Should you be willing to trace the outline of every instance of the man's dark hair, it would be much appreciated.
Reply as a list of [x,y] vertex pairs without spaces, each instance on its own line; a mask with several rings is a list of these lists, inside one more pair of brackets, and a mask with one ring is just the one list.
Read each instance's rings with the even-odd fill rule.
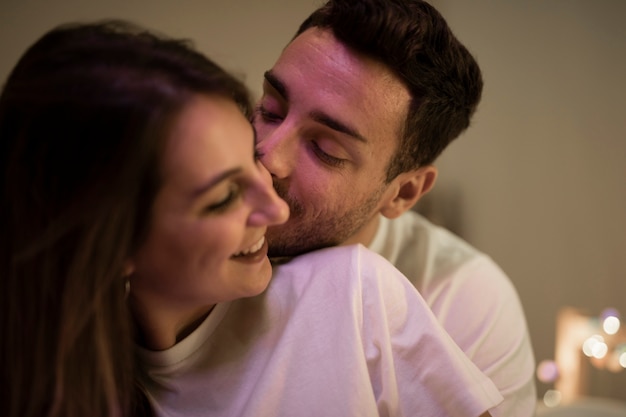
[[440,13],[426,2],[417,0],[331,0],[314,12],[301,24],[296,36],[313,27],[329,29],[339,41],[356,51],[385,64],[404,82],[412,97],[399,145],[387,168],[387,182],[399,174],[433,162],[453,139],[457,138],[469,125],[472,116],[480,100],[483,84],[480,68],[465,46],[456,38]]

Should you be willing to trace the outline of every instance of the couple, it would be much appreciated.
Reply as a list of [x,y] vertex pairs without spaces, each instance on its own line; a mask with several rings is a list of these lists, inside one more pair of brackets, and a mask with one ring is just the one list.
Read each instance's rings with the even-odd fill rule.
[[[0,102],[3,195],[1,228],[3,332],[3,382],[8,415],[148,415],[152,410],[158,415],[481,415],[532,415],[534,410],[533,360],[521,307],[510,282],[490,260],[455,237],[407,211],[435,182],[433,159],[467,127],[483,88],[478,66],[432,7],[420,1],[331,1],[308,18],[265,78],[263,95],[253,115],[244,86],[181,42],[160,39],[120,25],[66,27],[49,33],[26,52],[7,81]],[[413,285],[380,257],[352,243],[362,243],[394,263]],[[281,260],[273,275],[266,254]]]

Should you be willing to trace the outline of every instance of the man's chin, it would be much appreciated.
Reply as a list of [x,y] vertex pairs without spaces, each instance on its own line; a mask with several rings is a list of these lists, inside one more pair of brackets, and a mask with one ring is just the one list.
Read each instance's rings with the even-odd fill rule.
[[283,242],[277,242],[273,241],[268,238],[268,255],[271,259],[276,258],[289,258],[300,255],[309,251],[307,248],[297,247],[291,244]]
[[293,253],[294,247],[289,240],[290,239],[285,239],[285,235],[278,230],[268,230],[266,234],[266,238],[268,245],[268,256],[271,258],[288,257],[297,256]]
[[334,242],[322,242],[318,241],[314,242],[306,241],[306,239],[298,239],[298,241],[281,239],[273,240],[269,237],[267,237],[268,245],[269,246],[268,255],[271,258],[290,258],[321,249],[338,245]]
[[317,250],[338,245],[342,242],[337,240],[338,233],[335,231],[329,231],[322,227],[306,228],[290,219],[284,224],[269,227],[266,233],[266,237],[269,249],[268,254],[269,258],[293,257]]

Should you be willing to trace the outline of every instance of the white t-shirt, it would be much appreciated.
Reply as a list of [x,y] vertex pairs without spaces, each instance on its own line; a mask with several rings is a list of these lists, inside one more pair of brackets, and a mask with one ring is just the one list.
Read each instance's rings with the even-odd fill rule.
[[395,220],[382,217],[377,233],[369,248],[389,260],[411,281],[429,305],[439,321],[468,357],[495,383],[505,400],[490,412],[493,417],[527,417],[535,415],[536,401],[536,390],[534,376],[535,362],[523,309],[516,291],[509,279],[491,259],[445,229],[433,224],[415,212],[407,212]]
[[218,304],[204,322],[190,335],[170,349],[156,352],[139,349],[145,373],[143,381],[158,416],[178,416],[331,417],[404,416],[417,417],[478,416],[501,401],[502,397],[491,381],[472,364],[445,332],[416,290],[392,265],[376,254],[359,245],[327,249],[304,255],[277,267],[268,290],[259,296]]

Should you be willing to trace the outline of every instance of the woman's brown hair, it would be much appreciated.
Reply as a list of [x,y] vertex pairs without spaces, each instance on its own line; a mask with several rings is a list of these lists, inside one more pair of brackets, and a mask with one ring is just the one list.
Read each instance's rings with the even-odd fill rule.
[[124,264],[140,243],[150,223],[150,208],[159,186],[159,160],[173,120],[194,94],[230,96],[249,115],[249,98],[244,86],[185,42],[159,36],[125,22],[64,25],[49,32],[27,50],[9,76],[0,97],[0,269],[0,358],[2,415],[11,417],[48,416],[80,417],[141,415],[150,413],[136,381],[132,321],[125,301]]

